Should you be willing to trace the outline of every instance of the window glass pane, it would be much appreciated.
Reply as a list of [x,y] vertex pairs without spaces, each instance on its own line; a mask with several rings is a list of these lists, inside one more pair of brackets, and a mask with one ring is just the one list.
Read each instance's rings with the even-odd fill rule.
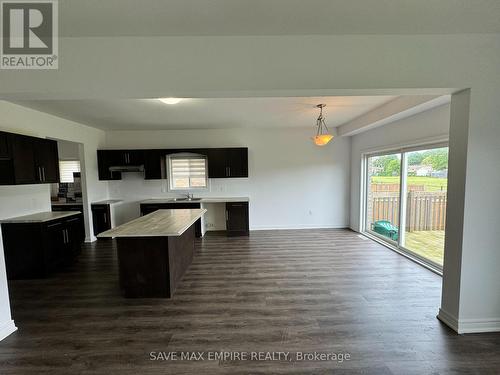
[[448,154],[448,147],[410,152],[405,154],[407,166],[406,171],[406,205],[405,230],[402,237],[401,246],[420,256],[441,266],[443,265],[447,194]]
[[387,155],[368,157],[366,209],[366,228],[385,239],[397,242],[399,237],[399,216],[400,194],[400,181],[401,154],[389,154]]
[[74,181],[73,177],[73,173],[78,172],[80,172],[80,161],[70,160],[61,160],[59,162],[60,182],[63,183],[73,183]]

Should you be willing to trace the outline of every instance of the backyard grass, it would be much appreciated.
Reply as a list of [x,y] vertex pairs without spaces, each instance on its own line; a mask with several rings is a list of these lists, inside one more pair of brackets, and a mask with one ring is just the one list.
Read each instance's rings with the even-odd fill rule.
[[442,266],[443,265],[444,243],[444,231],[417,231],[413,232],[407,232],[405,235],[405,243],[404,247],[414,252],[419,255],[429,259]]
[[[409,176],[407,179],[407,185],[425,185],[425,191],[433,191],[431,192],[440,191],[447,191],[447,178],[422,177],[414,176]],[[400,184],[399,176],[372,176],[371,179],[372,183],[383,184]]]

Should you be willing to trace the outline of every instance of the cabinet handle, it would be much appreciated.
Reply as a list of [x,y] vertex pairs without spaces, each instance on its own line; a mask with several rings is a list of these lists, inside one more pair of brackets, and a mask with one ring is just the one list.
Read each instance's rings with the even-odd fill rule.
[[229,211],[227,210],[225,211],[226,215],[226,221],[229,221],[229,216],[230,218]]
[[41,183],[43,181],[42,178],[41,167],[38,167],[38,179]]
[[63,243],[66,244],[66,231],[64,228],[62,232],[63,236]]
[[104,223],[107,223],[107,215],[105,212],[103,216],[104,216]]
[[65,230],[66,232],[67,243],[69,243],[69,234],[68,229]]
[[231,174],[231,167],[228,167],[228,175],[230,178]]
[[67,221],[68,222],[74,222],[79,220],[79,218],[74,218]]
[[46,181],[45,174],[45,167],[41,167],[42,171],[43,179],[44,183]]

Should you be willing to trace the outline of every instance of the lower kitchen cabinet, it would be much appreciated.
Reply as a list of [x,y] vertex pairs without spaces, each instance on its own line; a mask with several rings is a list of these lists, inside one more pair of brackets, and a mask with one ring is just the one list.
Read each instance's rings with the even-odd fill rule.
[[91,206],[93,222],[93,228],[95,236],[103,232],[108,230],[112,228],[111,221],[111,212],[109,204],[92,204]]
[[228,236],[249,236],[249,207],[248,202],[226,202],[226,232]]
[[[63,204],[58,204],[56,203],[51,205],[51,211],[55,212],[60,211],[77,211],[83,214],[83,204],[81,203],[67,204],[69,203]],[[82,215],[82,220],[79,220],[80,224],[80,229],[81,241],[83,242],[85,239],[85,229],[83,217]]]
[[43,222],[9,223],[1,223],[6,265],[8,279],[22,279],[43,278],[56,271],[65,265],[72,263],[80,251],[83,236],[81,232],[83,217],[82,213]]

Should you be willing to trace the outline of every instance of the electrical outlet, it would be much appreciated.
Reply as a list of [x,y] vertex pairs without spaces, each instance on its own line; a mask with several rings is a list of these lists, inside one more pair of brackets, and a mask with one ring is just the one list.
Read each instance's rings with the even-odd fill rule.
[[208,228],[214,228],[215,227],[214,223],[207,223],[206,226]]

